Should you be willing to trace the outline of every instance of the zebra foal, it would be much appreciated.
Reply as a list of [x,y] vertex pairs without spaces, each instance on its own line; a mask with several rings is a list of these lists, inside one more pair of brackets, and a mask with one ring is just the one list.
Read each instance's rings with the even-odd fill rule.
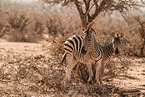
[[114,37],[112,39],[103,46],[102,45],[103,52],[103,56],[104,54],[103,60],[106,60],[110,58],[112,54],[113,55],[114,53],[117,54],[119,53],[119,48],[120,42],[121,44],[120,38],[123,37],[123,33],[117,33],[119,32],[115,33],[113,32],[111,37]]
[[102,77],[104,73],[104,65],[112,55],[119,54],[119,47],[121,43],[120,38],[124,37],[123,36],[123,33],[117,33],[119,32],[115,33],[113,32],[111,36],[113,38],[103,46],[102,45],[103,55],[103,60],[101,61],[103,61],[101,66],[100,73],[100,81],[102,81]]

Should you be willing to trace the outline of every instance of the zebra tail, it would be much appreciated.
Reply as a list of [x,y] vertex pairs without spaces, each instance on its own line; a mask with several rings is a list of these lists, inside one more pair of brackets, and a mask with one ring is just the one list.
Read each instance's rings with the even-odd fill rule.
[[60,62],[58,63],[61,65],[63,65],[64,61],[66,61],[66,53],[64,53]]

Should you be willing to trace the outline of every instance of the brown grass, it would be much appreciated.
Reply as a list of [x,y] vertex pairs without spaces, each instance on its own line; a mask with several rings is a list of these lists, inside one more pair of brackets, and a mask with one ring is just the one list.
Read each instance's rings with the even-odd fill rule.
[[[0,63],[0,70],[1,68],[0,76],[0,82],[1,88],[0,95],[3,96],[9,96],[13,95],[18,96],[24,96],[22,95],[29,96],[51,96],[55,95],[64,96],[74,96],[72,95],[80,96],[78,95],[85,96],[112,96],[116,94],[121,95],[119,96],[130,95],[141,95],[139,91],[143,89],[144,79],[141,77],[145,76],[141,73],[144,73],[143,65],[145,60],[144,59],[130,58],[123,56],[117,57],[112,57],[112,58],[106,65],[105,71],[105,75],[103,78],[103,86],[99,87],[94,83],[95,84],[92,84],[88,85],[80,79],[87,80],[88,73],[86,68],[84,68],[83,64],[76,68],[78,76],[76,79],[79,81],[74,80],[73,75],[72,76],[71,83],[67,85],[60,84],[63,79],[65,75],[65,70],[67,69],[67,65],[62,65],[61,67],[58,63],[59,59],[55,56],[53,54],[51,55],[52,50],[46,48],[53,46],[51,45],[53,44],[49,44],[45,41],[40,42],[42,43],[19,43],[5,42],[0,44],[3,48],[1,48]],[[142,65],[141,70],[137,71],[138,66],[137,64],[139,63],[141,67]],[[133,86],[127,81],[134,82],[134,86]],[[135,84],[134,81],[140,81],[139,84]],[[134,77],[133,73],[137,73]],[[143,76],[138,76],[138,74],[140,74]],[[124,81],[125,85],[121,82]],[[139,86],[142,85],[142,88]],[[128,84],[127,88],[126,85],[127,84]],[[82,73],[85,72],[87,73]],[[133,89],[136,88],[138,89]]]

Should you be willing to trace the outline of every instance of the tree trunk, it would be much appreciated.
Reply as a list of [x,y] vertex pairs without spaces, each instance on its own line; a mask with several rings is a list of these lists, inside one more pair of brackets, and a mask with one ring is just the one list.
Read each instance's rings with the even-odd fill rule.
[[89,27],[87,26],[91,27],[93,25],[88,25],[93,21],[89,14],[86,16],[87,15],[83,15],[81,18],[81,22],[82,28],[87,29]]
[[143,57],[144,55],[144,50],[145,42],[144,40],[141,48],[140,51],[140,57]]

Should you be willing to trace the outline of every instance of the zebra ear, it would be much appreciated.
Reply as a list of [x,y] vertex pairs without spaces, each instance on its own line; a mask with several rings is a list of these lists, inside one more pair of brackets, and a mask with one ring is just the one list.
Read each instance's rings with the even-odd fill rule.
[[82,29],[83,33],[86,33],[85,29]]
[[123,37],[125,35],[122,33],[120,33],[120,37]]
[[114,37],[115,36],[115,32],[112,32],[111,37]]
[[85,47],[82,47],[81,53],[84,55],[87,53],[87,49],[86,51]]

